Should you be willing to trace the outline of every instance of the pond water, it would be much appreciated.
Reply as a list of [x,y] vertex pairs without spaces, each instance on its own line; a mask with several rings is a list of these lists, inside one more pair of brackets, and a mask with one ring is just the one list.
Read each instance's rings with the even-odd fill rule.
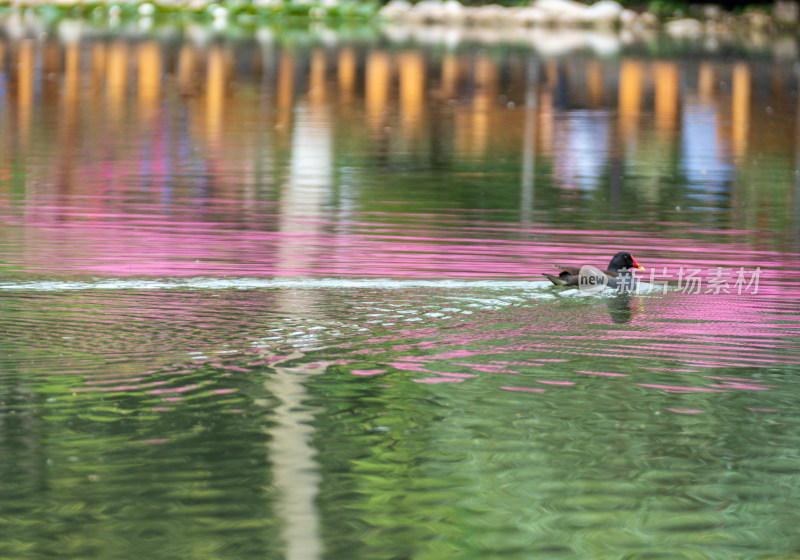
[[[768,48],[697,51],[693,45],[650,45],[553,53],[529,44],[471,41],[425,44],[407,37],[263,30],[250,38],[185,34],[6,34],[0,44],[0,333],[0,554],[3,558],[384,559],[497,558],[793,558],[800,546],[800,246],[800,114],[795,59]],[[556,263],[605,265],[617,250],[630,250],[646,270],[637,274],[651,290],[589,295],[552,288],[542,275]]]

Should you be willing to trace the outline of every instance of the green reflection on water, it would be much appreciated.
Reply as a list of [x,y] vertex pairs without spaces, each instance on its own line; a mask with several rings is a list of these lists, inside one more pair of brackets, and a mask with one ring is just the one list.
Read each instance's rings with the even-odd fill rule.
[[[662,404],[639,388],[628,386],[607,394],[588,385],[568,392],[497,394],[494,380],[473,380],[469,389],[444,385],[440,391],[401,381],[388,388],[371,387],[335,400],[335,380],[315,383],[313,388],[339,407],[319,420],[320,462],[327,473],[321,496],[323,513],[338,528],[344,515],[357,538],[342,538],[336,530],[329,531],[339,553],[355,549],[359,558],[384,558],[398,551],[405,557],[436,558],[456,551],[468,558],[490,553],[499,557],[524,558],[536,553],[553,557],[614,557],[620,553],[649,555],[658,550],[670,551],[670,557],[691,557],[690,550],[705,558],[723,558],[734,553],[785,549],[794,537],[797,518],[792,506],[799,490],[797,451],[791,444],[771,446],[791,424],[734,412],[737,398],[731,396],[722,407],[701,396],[692,402],[707,411],[701,416],[683,416],[660,412]],[[766,520],[779,511],[787,517],[774,524]],[[767,534],[751,528],[768,522]],[[337,506],[345,499],[349,505],[344,514]]]
[[[704,368],[694,373],[645,373],[641,368],[675,366],[672,358],[656,359],[630,345],[631,359],[613,365],[618,377],[587,376],[580,371],[608,370],[608,360],[591,355],[624,348],[616,338],[584,340],[580,353],[571,347],[575,339],[552,340],[541,326],[562,320],[553,311],[582,318],[577,328],[630,334],[656,328],[660,319],[626,326],[609,323],[605,301],[512,301],[498,310],[502,292],[329,290],[142,292],[5,295],[3,305],[14,309],[24,299],[27,309],[2,319],[5,329],[35,318],[40,326],[3,347],[2,472],[3,557],[38,555],[91,558],[181,557],[470,558],[582,558],[631,557],[720,558],[792,551],[798,522],[795,504],[800,490],[792,366],[768,368]],[[668,394],[637,383],[701,384],[702,374],[752,376],[771,390]],[[384,297],[385,320],[403,320],[409,308],[427,312],[459,305],[473,314],[396,326],[363,326],[378,297]],[[115,302],[121,323],[86,322],[77,310]],[[452,383],[418,383],[431,373],[405,369],[410,364],[444,375],[472,373]],[[546,388],[544,392],[507,392],[505,385]],[[131,318],[149,313],[153,319],[131,323]],[[670,410],[701,410],[703,414],[682,414]],[[571,384],[543,386],[539,379]],[[123,349],[137,339],[138,352]],[[381,373],[355,376],[353,370]]]
[[[82,390],[80,375],[36,377],[36,368],[25,368],[25,382],[4,374],[3,383],[7,395],[13,391],[19,398],[3,402],[3,531],[2,548],[4,558],[27,556],[129,558],[140,556],[213,558],[220,554],[241,557],[283,557],[277,535],[279,524],[272,513],[270,477],[264,446],[266,439],[260,420],[268,411],[251,405],[241,391],[232,399],[197,393],[170,410],[146,391],[129,387],[98,393],[75,392]],[[209,385],[218,381],[219,373],[209,368],[192,373],[193,379]],[[254,380],[226,379],[225,386],[240,386],[243,392]]]
[[[271,38],[216,37],[207,43],[93,37],[78,46],[53,40],[9,42],[4,77],[14,92],[1,98],[0,132],[11,148],[0,154],[4,257],[0,323],[0,557],[161,558],[732,558],[795,553],[798,535],[796,304],[794,237],[797,227],[794,136],[796,84],[786,60],[713,58],[700,64],[635,50],[604,58],[545,56],[527,47],[465,43],[428,49],[352,36],[327,45],[321,36],[281,31]],[[639,300],[573,298],[529,282],[561,257],[604,255],[616,243],[635,243],[655,260],[764,264],[772,274],[763,298],[692,298],[673,292]],[[397,279],[382,286],[313,284],[320,276]],[[248,276],[301,278],[296,284],[255,286]],[[709,376],[746,379],[740,388],[710,380]],[[445,278],[493,278],[477,287]]]

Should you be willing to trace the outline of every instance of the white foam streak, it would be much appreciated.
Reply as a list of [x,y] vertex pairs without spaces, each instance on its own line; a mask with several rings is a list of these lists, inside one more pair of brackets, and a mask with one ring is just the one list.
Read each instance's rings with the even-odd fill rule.
[[[0,283],[0,291],[18,291],[51,292],[99,290],[140,290],[145,291],[183,289],[209,290],[252,289],[323,289],[327,290],[350,289],[397,290],[421,288],[437,290],[487,290],[529,292],[539,292],[538,297],[573,296],[582,296],[578,290],[553,290],[549,281],[460,280],[456,279],[438,280],[362,279],[337,278],[317,279],[310,278],[300,279],[224,278],[192,277],[194,278],[152,279],[101,279],[81,281],[56,280]],[[658,287],[639,282],[640,292],[646,293]],[[613,295],[615,290],[606,290],[602,295]]]

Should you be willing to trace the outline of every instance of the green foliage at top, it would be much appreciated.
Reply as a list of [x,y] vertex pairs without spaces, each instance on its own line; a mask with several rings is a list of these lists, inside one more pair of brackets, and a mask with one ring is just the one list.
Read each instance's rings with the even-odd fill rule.
[[300,17],[346,19],[369,19],[378,13],[381,3],[355,0],[324,1],[320,0],[269,0],[256,2],[249,0],[226,0],[219,2],[174,2],[166,1],[144,2],[64,2],[59,4],[17,3],[12,7],[8,2],[0,2],[0,7],[7,9],[25,8],[34,12],[46,22],[53,22],[65,17],[81,17],[93,19],[130,19],[140,17],[155,17],[173,14],[192,15],[217,20],[244,17]]

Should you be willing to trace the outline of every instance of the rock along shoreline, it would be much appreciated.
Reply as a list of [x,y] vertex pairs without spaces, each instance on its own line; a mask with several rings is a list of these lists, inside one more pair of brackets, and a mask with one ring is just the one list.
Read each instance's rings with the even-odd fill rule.
[[533,0],[528,6],[506,7],[495,4],[479,6],[465,6],[457,0],[422,0],[416,3],[405,0],[392,0],[386,5],[358,0],[118,0],[0,0],[0,13],[41,16],[51,21],[60,17],[118,20],[123,19],[150,19],[167,13],[211,19],[217,27],[223,27],[234,20],[252,22],[286,18],[306,18],[310,20],[355,20],[385,23],[389,28],[408,29],[442,28],[465,30],[485,30],[499,33],[529,30],[590,30],[604,33],[615,32],[645,33],[662,32],[677,38],[717,37],[731,34],[756,32],[765,35],[776,33],[800,35],[800,3],[796,0],[778,0],[771,6],[754,6],[736,15],[714,4],[691,5],[685,13],[677,11],[667,15],[627,9],[615,0],[602,0],[590,5],[573,0]]
[[776,30],[797,31],[800,12],[797,2],[784,0],[775,3],[770,10],[754,7],[736,15],[723,9],[719,5],[709,4],[690,6],[691,17],[677,13],[663,19],[650,12],[639,12],[625,8],[614,0],[601,0],[591,5],[571,0],[535,0],[527,7],[505,7],[492,4],[474,7],[462,5],[458,0],[423,0],[415,4],[405,0],[392,0],[379,11],[380,16],[390,22],[403,24],[490,27],[520,27],[614,29],[637,31],[662,29],[671,35],[683,37],[699,37],[706,34],[716,34],[741,30],[772,31]]

